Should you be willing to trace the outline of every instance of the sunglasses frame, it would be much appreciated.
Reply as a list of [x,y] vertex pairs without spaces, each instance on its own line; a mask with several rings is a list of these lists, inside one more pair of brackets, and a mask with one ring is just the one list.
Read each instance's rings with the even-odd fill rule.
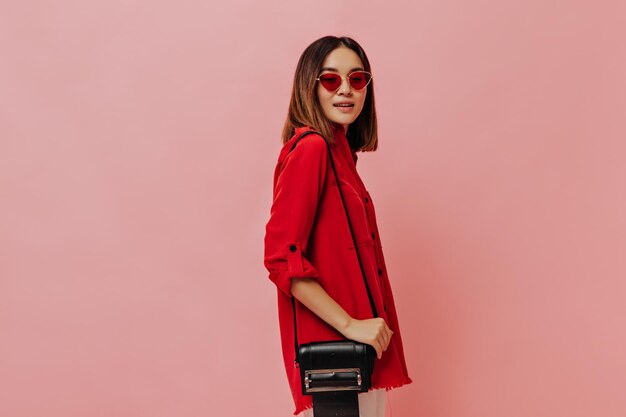
[[[367,88],[367,87],[371,82],[373,78],[371,72],[362,70],[358,70],[352,72],[345,77],[341,76],[341,75],[335,72],[330,72],[324,73],[319,75],[315,80],[321,82],[320,78],[324,75],[331,74],[339,76],[341,78],[341,82],[338,87],[334,90],[329,90],[322,84],[325,89],[330,92],[336,92],[343,84],[343,80],[348,80],[348,85],[349,83],[350,88],[356,91],[361,91]],[[349,77],[355,73],[364,73],[369,74],[369,79],[367,83],[363,88],[359,89],[355,89],[350,82]]]

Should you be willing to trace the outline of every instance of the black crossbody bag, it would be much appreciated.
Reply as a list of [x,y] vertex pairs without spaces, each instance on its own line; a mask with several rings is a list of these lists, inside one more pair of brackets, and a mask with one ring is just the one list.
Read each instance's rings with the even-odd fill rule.
[[[376,352],[373,346],[348,339],[316,342],[298,345],[297,333],[295,297],[291,296],[294,319],[295,358],[295,366],[300,368],[302,395],[313,395],[314,417],[359,417],[358,399],[357,394],[361,392],[367,392],[371,386],[371,376],[373,371]],[[354,233],[336,171],[329,142],[324,138],[328,149],[328,153],[354,244],[355,251],[369,299],[372,312],[374,317],[379,317],[368,285],[358,250]],[[309,134],[320,132],[306,131],[297,138],[290,150],[294,149],[300,139]]]

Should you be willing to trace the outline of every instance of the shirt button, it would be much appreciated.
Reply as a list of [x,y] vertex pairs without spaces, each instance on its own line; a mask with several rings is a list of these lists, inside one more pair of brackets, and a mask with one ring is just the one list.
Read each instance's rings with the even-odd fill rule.
[[375,235],[376,234],[372,233],[372,238],[375,239]]
[[292,253],[296,251],[296,249],[297,249],[295,245],[290,245],[289,249]]
[[382,275],[383,272],[381,268],[378,268],[378,275]]
[[369,201],[368,197],[365,197],[365,202],[368,203]]

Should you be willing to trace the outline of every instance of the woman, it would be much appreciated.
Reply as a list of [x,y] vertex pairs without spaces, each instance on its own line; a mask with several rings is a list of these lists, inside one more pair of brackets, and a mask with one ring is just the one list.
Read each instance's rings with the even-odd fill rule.
[[[312,397],[301,393],[300,370],[295,366],[294,321],[291,296],[295,298],[298,344],[317,341],[350,339],[372,345],[377,353],[370,392],[358,394],[361,417],[384,417],[387,390],[412,383],[407,370],[392,291],[388,278],[371,197],[356,171],[357,151],[373,151],[377,149],[377,126],[371,70],[366,54],[357,42],[347,37],[325,36],[309,45],[300,57],[296,70],[288,115],[283,131],[283,145],[274,174],[274,196],[269,220],[266,226],[264,263],[269,273],[269,278],[277,287],[279,322],[284,363],[295,406],[294,416],[303,411],[304,417],[312,416]],[[353,240],[328,154],[328,148],[324,138],[329,142],[338,178],[355,236]],[[358,250],[378,315],[374,318],[355,250]],[[304,137],[291,149],[297,137],[309,129],[318,132]]]

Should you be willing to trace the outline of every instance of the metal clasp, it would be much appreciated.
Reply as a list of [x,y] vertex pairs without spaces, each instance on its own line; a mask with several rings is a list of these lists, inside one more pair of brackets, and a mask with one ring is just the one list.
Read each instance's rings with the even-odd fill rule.
[[[334,369],[325,369],[305,370],[305,379],[304,377],[305,391],[308,392],[344,391],[349,390],[361,390],[362,382],[361,372],[360,368],[336,368]],[[310,375],[316,374],[329,373],[333,376],[339,372],[355,372],[357,377],[356,381],[357,385],[353,385],[341,387],[323,387],[311,388],[310,386],[311,380]]]

